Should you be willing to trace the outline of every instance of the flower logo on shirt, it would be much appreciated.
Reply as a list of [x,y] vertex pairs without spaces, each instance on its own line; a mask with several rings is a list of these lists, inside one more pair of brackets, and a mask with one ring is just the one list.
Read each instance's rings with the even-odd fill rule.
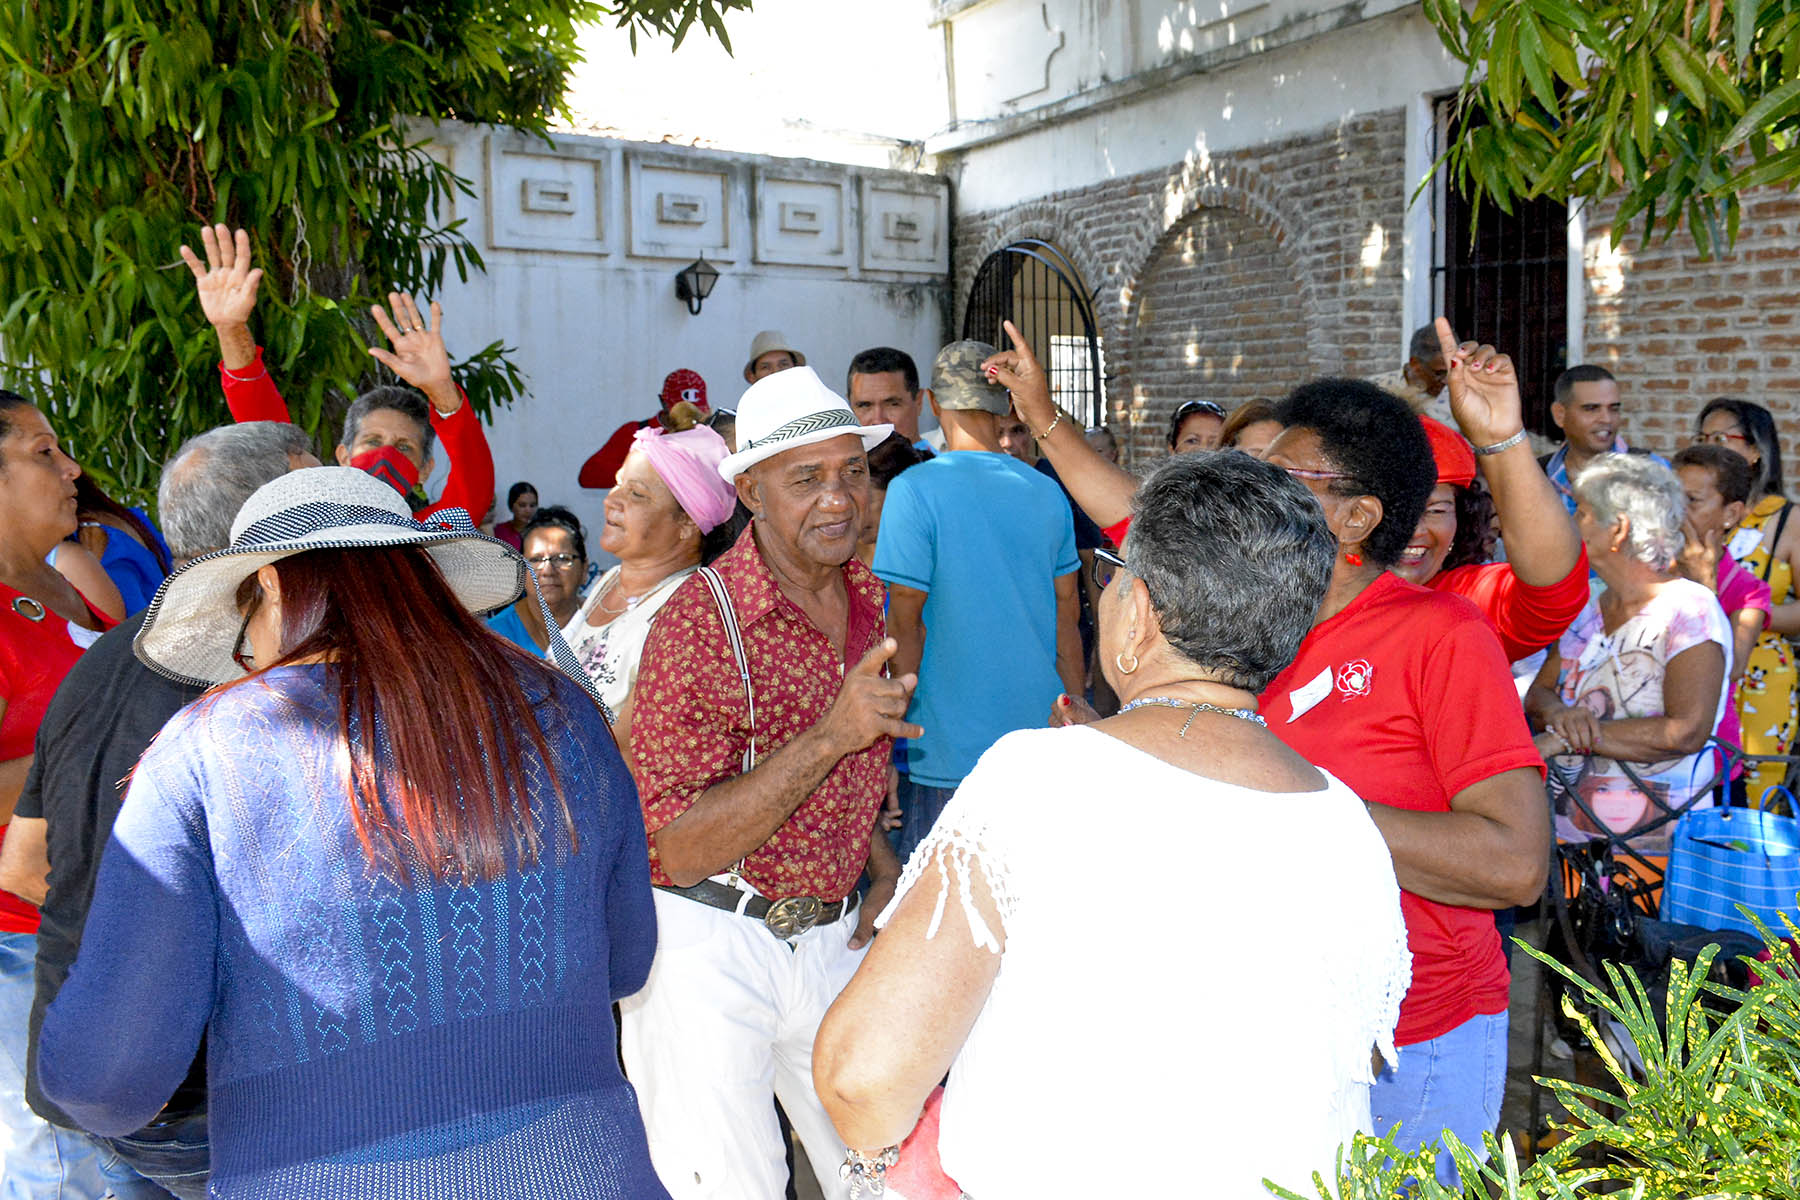
[[1338,670],[1336,678],[1336,689],[1347,697],[1361,697],[1369,694],[1372,682],[1372,667],[1367,660],[1358,659],[1343,664]]

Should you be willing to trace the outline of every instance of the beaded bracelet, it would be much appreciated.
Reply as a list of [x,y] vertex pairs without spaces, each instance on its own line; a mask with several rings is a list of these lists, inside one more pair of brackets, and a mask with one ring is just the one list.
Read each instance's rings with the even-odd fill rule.
[[1046,439],[1062,421],[1065,413],[1058,405],[1053,422],[1040,433],[1034,432],[1034,438],[1039,441]]

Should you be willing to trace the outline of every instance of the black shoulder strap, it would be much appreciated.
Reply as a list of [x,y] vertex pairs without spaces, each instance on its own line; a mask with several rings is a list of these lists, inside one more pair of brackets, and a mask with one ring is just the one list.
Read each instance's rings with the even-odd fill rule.
[[1793,501],[1785,502],[1779,512],[1765,562],[1759,576],[1764,583],[1769,582],[1776,551],[1779,547],[1784,529],[1793,509]]

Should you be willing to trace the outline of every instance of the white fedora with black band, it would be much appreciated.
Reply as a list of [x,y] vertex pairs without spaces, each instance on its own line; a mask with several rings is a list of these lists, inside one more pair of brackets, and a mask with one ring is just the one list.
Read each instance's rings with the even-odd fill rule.
[[799,366],[764,377],[744,392],[737,409],[738,451],[720,461],[719,473],[728,483],[754,464],[785,451],[850,434],[860,435],[865,452],[872,449],[893,434],[892,424],[860,426],[846,400],[828,388],[810,367]]
[[527,574],[523,560],[504,543],[480,533],[460,509],[447,509],[433,518],[442,524],[420,524],[392,486],[356,468],[318,467],[294,471],[269,482],[250,496],[234,521],[230,546],[192,560],[172,573],[160,587],[133,642],[136,654],[147,666],[172,679],[204,687],[244,676],[231,655],[243,619],[235,601],[240,584],[260,567],[309,550],[418,546],[430,554],[451,591],[472,613],[485,613],[512,603],[523,593]]

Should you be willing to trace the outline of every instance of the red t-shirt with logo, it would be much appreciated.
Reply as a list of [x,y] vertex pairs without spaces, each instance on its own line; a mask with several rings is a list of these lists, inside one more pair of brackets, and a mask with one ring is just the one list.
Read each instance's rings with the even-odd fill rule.
[[[99,635],[93,631],[72,628],[70,622],[5,584],[0,584],[0,699],[6,706],[0,718],[0,763],[32,755],[36,734],[52,695],[87,645]],[[0,933],[36,933],[38,926],[38,910],[9,893],[0,892]],[[90,607],[90,611],[102,626],[108,629],[115,623]],[[6,832],[0,826],[0,845]]]
[[1472,602],[1482,613],[1498,637],[1509,662],[1525,658],[1556,642],[1583,610],[1589,595],[1589,564],[1585,547],[1565,578],[1549,586],[1530,586],[1518,578],[1509,564],[1502,562],[1472,565],[1441,571],[1425,585],[1433,590],[1460,595]]
[[[1263,692],[1261,709],[1271,731],[1305,758],[1337,777],[1368,801],[1416,811],[1447,812],[1455,793],[1514,768],[1543,769],[1526,724],[1506,658],[1481,612],[1460,597],[1419,587],[1384,572],[1343,611],[1311,630],[1292,664]],[[1509,975],[1491,910],[1446,905],[1402,891],[1402,904],[1413,961],[1413,982],[1402,1008],[1395,1042],[1403,1046],[1431,1040],[1479,1015],[1500,1013],[1508,1007]]]

